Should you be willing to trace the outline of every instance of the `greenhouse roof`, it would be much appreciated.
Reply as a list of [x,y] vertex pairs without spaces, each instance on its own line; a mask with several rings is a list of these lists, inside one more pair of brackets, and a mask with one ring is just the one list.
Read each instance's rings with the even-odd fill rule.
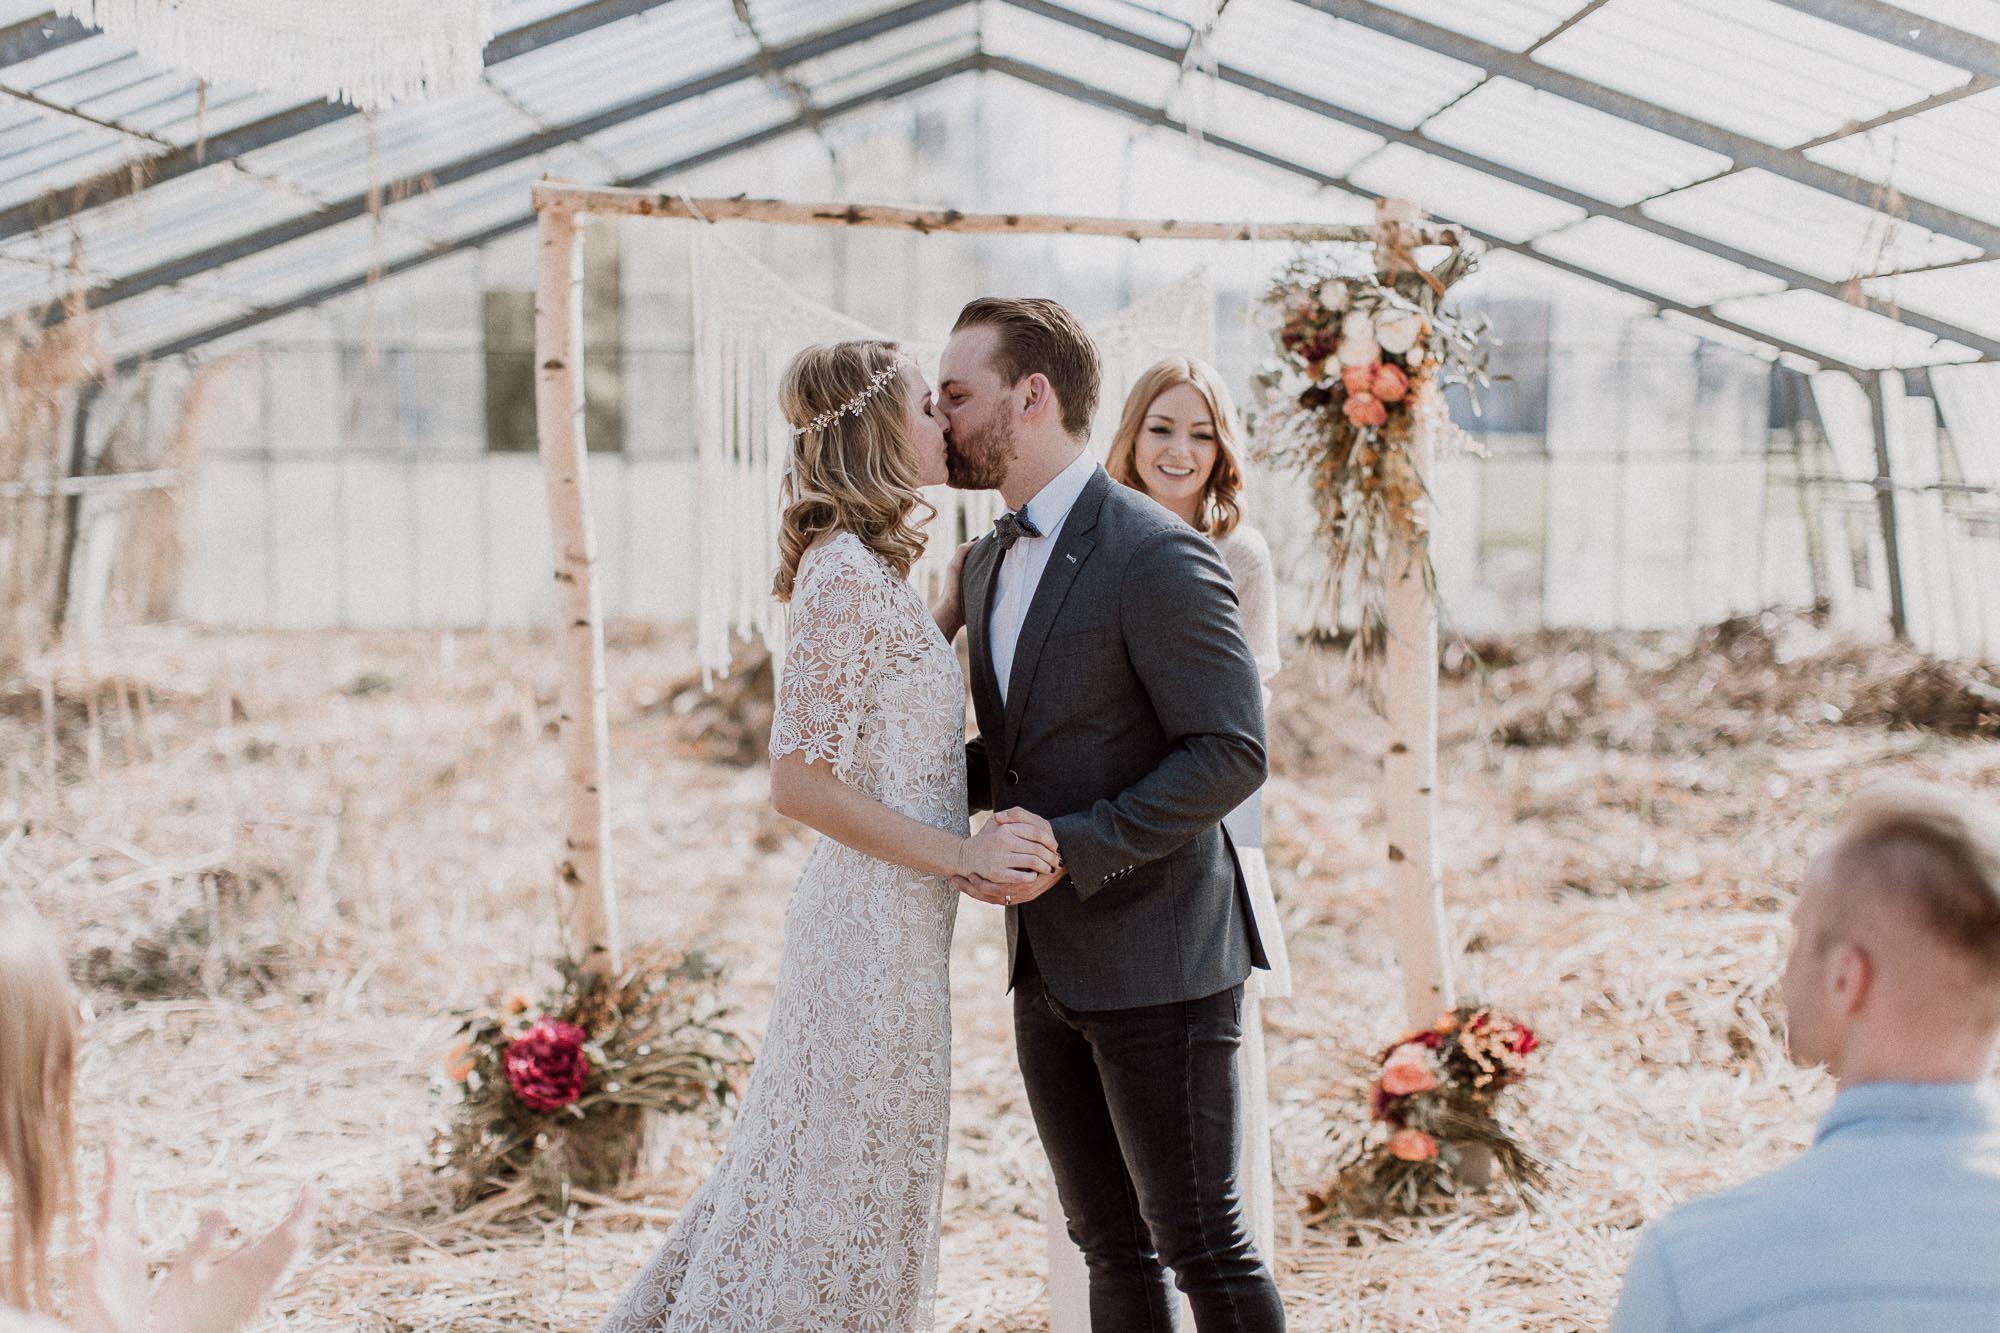
[[1197,132],[1207,145],[1362,198],[1407,194],[1501,248],[1642,299],[1678,322],[1763,353],[1856,370],[2000,359],[2000,2],[1982,0],[1232,0],[1056,0],[499,0],[482,80],[469,90],[366,117],[342,105],[196,83],[31,0],[0,0],[0,315],[29,311],[52,323],[80,281],[122,365],[185,352],[451,252],[488,243],[532,223],[528,185],[543,174],[637,186],[964,76],[1015,79],[1148,126]]

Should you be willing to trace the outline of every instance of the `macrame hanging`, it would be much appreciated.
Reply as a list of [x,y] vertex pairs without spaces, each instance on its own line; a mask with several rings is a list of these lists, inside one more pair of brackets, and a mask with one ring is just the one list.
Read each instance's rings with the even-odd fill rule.
[[346,101],[364,110],[376,110],[415,96],[433,96],[471,85],[481,76],[483,49],[492,36],[492,0],[337,0],[55,0],[55,8],[136,48],[149,63],[173,68],[205,80]]
[[[881,333],[808,297],[708,226],[702,226],[692,247],[695,343],[694,376],[701,518],[697,647],[705,683],[730,671],[733,638],[760,639],[775,657],[782,657],[783,610],[772,598],[781,480],[791,444],[788,424],[775,404],[779,379],[792,356],[811,344],[852,339],[889,339],[901,343],[928,375],[933,373],[943,345]],[[1104,379],[1092,447],[1101,461],[1129,384],[1151,363],[1170,354],[1212,358],[1214,297],[1205,269],[1149,294],[1090,330],[1103,359]],[[996,493],[935,487],[925,493],[938,515],[930,522],[928,550],[911,573],[914,584],[932,596],[960,539],[984,532],[1003,508]]]

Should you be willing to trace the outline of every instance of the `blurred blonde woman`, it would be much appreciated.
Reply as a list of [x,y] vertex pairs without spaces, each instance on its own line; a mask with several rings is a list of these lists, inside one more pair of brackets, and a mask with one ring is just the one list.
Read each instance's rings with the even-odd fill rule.
[[[1112,480],[1141,491],[1210,539],[1230,569],[1248,642],[1266,682],[1280,669],[1275,573],[1269,546],[1262,533],[1243,520],[1242,433],[1233,400],[1214,368],[1195,358],[1169,357],[1146,370],[1130,390],[1104,464]],[[1237,1054],[1243,1130],[1239,1177],[1245,1217],[1266,1263],[1272,1258],[1275,1225],[1265,1051],[1261,1022],[1261,999],[1291,994],[1289,961],[1262,850],[1261,797],[1253,797],[1223,821],[1250,895],[1257,930],[1269,959],[1269,971],[1253,971],[1244,988],[1243,1040]],[[1059,1225],[1050,1231],[1053,1333],[1089,1333],[1084,1262]]]
[[82,1007],[52,932],[31,911],[0,905],[0,1166],[10,1183],[9,1245],[0,1266],[0,1333],[47,1333],[67,1328],[79,1333],[230,1333],[249,1324],[299,1252],[311,1228],[312,1199],[306,1191],[278,1227],[220,1262],[208,1255],[226,1223],[219,1213],[205,1214],[193,1239],[156,1290],[149,1279],[117,1152],[108,1152],[105,1183],[98,1200],[95,1233],[68,1274],[68,1324],[58,1324],[54,1254],[60,1233],[75,1230],[76,1176],[73,1101],[75,1073],[82,1032]]
[[932,1328],[948,1124],[950,1067],[949,952],[957,899],[954,874],[1025,884],[1061,864],[1046,820],[1009,810],[968,838],[964,682],[948,639],[964,622],[954,594],[933,611],[906,579],[923,548],[921,487],[946,482],[946,443],[925,378],[893,342],[857,341],[806,349],[787,368],[778,395],[794,434],[783,499],[775,595],[791,607],[770,746],[772,806],[819,832],[787,909],[781,965],[765,1040],[721,1161],[600,1327],[605,1333],[917,1333]]

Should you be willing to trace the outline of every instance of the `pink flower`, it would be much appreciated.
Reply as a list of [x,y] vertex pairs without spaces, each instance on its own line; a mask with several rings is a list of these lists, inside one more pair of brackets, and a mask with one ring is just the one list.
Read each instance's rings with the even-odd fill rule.
[[1405,1127],[1390,1136],[1387,1146],[1391,1155],[1403,1161],[1414,1162],[1428,1161],[1436,1157],[1439,1151],[1437,1141],[1425,1132]]
[[1387,421],[1387,410],[1384,404],[1371,393],[1358,393],[1349,395],[1343,405],[1343,413],[1350,422],[1358,426],[1369,427],[1379,427]]
[[1408,391],[1409,385],[1408,377],[1403,370],[1395,365],[1384,363],[1372,368],[1372,394],[1386,403],[1394,403],[1403,399]]
[[1341,378],[1344,391],[1349,395],[1372,393],[1375,367],[1360,365],[1356,366],[1344,366],[1341,371]]
[[1429,1061],[1422,1053],[1422,1048],[1398,1048],[1399,1052],[1409,1049],[1409,1055],[1396,1054],[1382,1067],[1381,1084],[1384,1090],[1394,1096],[1405,1096],[1434,1089],[1438,1081]]
[[1539,1039],[1533,1030],[1525,1025],[1516,1023],[1508,1040],[1509,1049],[1515,1054],[1524,1056],[1536,1050],[1539,1045]]

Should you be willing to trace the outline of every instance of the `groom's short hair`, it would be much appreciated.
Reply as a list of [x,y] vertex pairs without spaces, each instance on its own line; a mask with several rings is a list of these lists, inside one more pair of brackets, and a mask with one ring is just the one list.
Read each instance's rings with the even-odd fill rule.
[[1029,374],[1040,373],[1047,378],[1060,404],[1064,429],[1079,439],[1087,435],[1096,410],[1101,378],[1101,363],[1096,347],[1083,325],[1064,305],[1046,298],[981,297],[969,302],[962,310],[952,332],[984,326],[998,330],[995,368],[1010,385]]

